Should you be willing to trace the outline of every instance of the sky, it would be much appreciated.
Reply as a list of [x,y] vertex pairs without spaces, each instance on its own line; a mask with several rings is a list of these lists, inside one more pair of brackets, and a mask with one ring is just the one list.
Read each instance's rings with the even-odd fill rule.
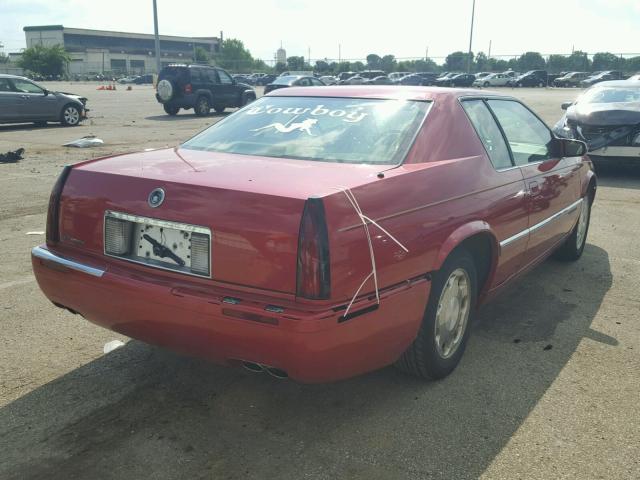
[[[226,38],[239,38],[256,58],[271,60],[281,41],[288,55],[301,55],[313,59],[338,59],[340,45],[341,59],[363,59],[368,53],[392,54],[399,58],[424,57],[428,48],[429,58],[443,57],[456,50],[468,51],[472,0],[395,0],[391,1],[333,0],[158,0],[160,34],[198,36],[218,36],[222,29]],[[526,50],[544,53],[570,53],[574,49],[589,52],[640,53],[640,0],[476,0],[473,52],[488,51],[491,42],[491,55],[518,55]],[[153,34],[152,0],[0,0],[0,39],[5,53],[18,51],[25,46],[23,25],[61,24],[67,27],[111,30]]]

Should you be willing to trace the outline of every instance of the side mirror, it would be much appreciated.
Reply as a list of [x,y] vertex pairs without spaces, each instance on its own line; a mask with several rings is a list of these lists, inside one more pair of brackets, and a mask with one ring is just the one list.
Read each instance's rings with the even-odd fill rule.
[[48,96],[50,92],[48,91],[50,90],[44,89],[43,88],[43,92],[44,96]]
[[570,139],[558,139],[561,148],[562,156],[567,157],[574,157],[583,156],[587,153],[588,149],[586,143],[578,140]]
[[563,102],[561,105],[561,109],[563,110],[567,110],[572,104],[573,106],[573,102]]

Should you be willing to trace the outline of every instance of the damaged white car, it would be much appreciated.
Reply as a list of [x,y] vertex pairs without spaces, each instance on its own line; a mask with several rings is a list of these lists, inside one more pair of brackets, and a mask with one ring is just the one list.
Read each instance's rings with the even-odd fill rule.
[[566,112],[554,128],[555,133],[562,137],[576,139],[586,142],[589,149],[589,155],[595,162],[623,162],[630,159],[640,163],[640,82],[620,81],[601,82],[586,91],[574,102],[563,103],[562,107]]

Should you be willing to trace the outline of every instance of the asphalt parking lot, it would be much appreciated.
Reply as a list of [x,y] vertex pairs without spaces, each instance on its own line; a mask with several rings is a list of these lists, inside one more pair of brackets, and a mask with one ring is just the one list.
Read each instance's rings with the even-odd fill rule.
[[[640,374],[640,169],[608,169],[601,174],[584,257],[573,265],[548,260],[481,311],[460,367],[445,381],[427,383],[405,376],[390,368],[336,384],[310,386],[216,366],[127,339],[55,307],[41,294],[31,273],[30,248],[42,242],[49,191],[62,165],[103,155],[177,144],[219,119],[220,115],[201,118],[185,112],[172,119],[157,105],[150,86],[134,86],[132,91],[96,91],[96,84],[50,84],[48,88],[88,95],[91,119],[75,128],[0,125],[0,152],[25,147],[25,159],[16,164],[0,164],[0,233],[2,260],[0,273],[0,479],[148,478],[283,479],[363,478],[370,479],[635,479],[640,478]],[[520,89],[508,91],[526,102],[551,125],[561,116],[560,102],[576,97],[577,89]],[[91,149],[69,149],[60,145],[91,133],[104,140],[104,146]],[[125,346],[103,355],[103,344],[115,339],[126,341]]]

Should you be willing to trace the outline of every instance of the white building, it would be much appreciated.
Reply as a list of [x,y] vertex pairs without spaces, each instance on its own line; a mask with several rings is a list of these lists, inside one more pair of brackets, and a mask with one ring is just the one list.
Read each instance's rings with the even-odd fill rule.
[[[155,46],[154,35],[133,33],[67,28],[61,25],[47,25],[43,26],[24,26],[27,48],[37,45],[51,46],[62,45],[72,58],[69,67],[69,74],[81,74],[110,72],[119,74],[128,73],[156,73]],[[163,66],[172,63],[193,63],[196,48],[203,48],[210,58],[219,51],[220,43],[218,37],[184,37],[160,35],[161,62]]]

